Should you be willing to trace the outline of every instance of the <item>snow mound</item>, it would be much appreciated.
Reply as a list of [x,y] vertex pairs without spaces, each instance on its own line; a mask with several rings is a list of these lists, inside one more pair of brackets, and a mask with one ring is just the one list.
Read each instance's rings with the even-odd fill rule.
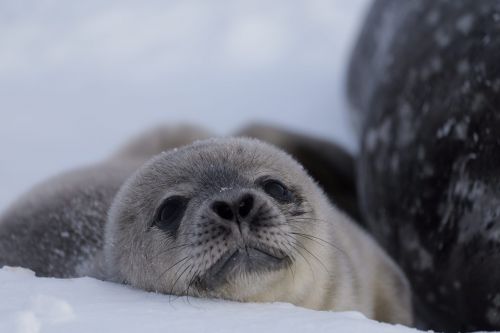
[[86,278],[71,279],[37,278],[34,273],[26,269],[6,267],[0,270],[0,332],[36,333],[41,332],[149,332],[272,332],[334,332],[407,333],[419,331],[399,325],[390,325],[370,320],[356,312],[347,312],[339,313],[309,310],[282,303],[267,304],[239,303],[226,301],[178,297],[145,292],[122,285]]

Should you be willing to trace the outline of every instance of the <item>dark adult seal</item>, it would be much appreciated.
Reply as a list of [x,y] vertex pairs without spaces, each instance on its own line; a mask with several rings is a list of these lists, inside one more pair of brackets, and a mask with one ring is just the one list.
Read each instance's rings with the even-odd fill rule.
[[350,101],[357,119],[361,136],[358,166],[358,185],[361,209],[369,228],[407,273],[414,288],[417,311],[422,325],[439,330],[500,329],[500,38],[500,2],[491,0],[473,1],[424,0],[420,1],[377,0],[371,9],[354,52],[350,68],[348,87]]

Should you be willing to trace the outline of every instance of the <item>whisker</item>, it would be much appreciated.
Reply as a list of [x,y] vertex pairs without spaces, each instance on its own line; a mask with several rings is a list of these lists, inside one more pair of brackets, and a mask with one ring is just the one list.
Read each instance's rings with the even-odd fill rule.
[[[175,288],[175,286],[180,279],[189,268],[193,266],[190,264],[188,264],[181,273],[182,274],[179,274],[173,284],[169,294],[172,296]],[[176,274],[177,276],[177,272],[181,270],[179,269],[182,269],[182,265],[177,271]],[[183,295],[179,295],[177,296],[181,296]],[[183,263],[186,264],[187,262]]]
[[321,260],[313,253],[302,244],[299,240],[295,239],[297,245],[305,251],[311,256],[318,261],[325,270],[327,272],[329,272],[328,268],[325,265],[322,260]]
[[[296,249],[292,252],[294,252],[300,255],[308,265],[312,275],[314,276],[314,271],[311,264],[307,259],[301,252]],[[286,236],[292,239],[296,242],[298,241],[292,236],[288,235],[287,235]],[[294,246],[293,248],[295,248]]]
[[153,256],[147,259],[151,259],[151,260],[155,259],[160,256],[167,254],[170,251],[176,249],[182,248],[186,248],[190,246],[190,244],[183,244],[175,246],[165,249],[163,249]]
[[320,241],[327,245],[331,246],[332,247],[338,251],[343,255],[347,257],[347,253],[338,246],[319,237],[313,235],[302,233],[295,232],[291,232],[291,234],[295,235],[308,239],[312,241],[316,241],[319,244],[321,244]]
[[188,256],[186,256],[175,263],[169,267],[164,271],[161,273],[159,277],[158,277],[156,282],[158,282],[169,270],[173,268],[177,265],[186,260],[190,257]]

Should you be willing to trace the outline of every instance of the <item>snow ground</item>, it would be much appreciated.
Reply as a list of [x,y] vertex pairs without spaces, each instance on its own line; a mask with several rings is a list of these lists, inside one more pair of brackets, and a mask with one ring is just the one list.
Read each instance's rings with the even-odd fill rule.
[[176,298],[132,289],[128,287],[87,278],[61,280],[45,278],[34,278],[32,271],[21,269],[5,268],[0,270],[0,332],[36,333],[41,332],[122,332],[195,332],[257,332],[290,333],[295,332],[404,333],[419,332],[413,329],[374,322],[355,312],[338,313],[308,310],[282,303],[266,304],[241,303],[189,298]]
[[[0,184],[0,211],[35,183],[63,170],[97,161],[105,157],[130,136],[158,123],[194,122],[205,125],[220,134],[226,134],[250,121],[261,120],[336,140],[351,151],[356,151],[355,139],[348,120],[342,87],[348,56],[362,17],[371,0],[255,0],[232,2],[227,0],[101,1],[22,0],[0,2]],[[283,304],[243,304],[219,301],[178,298],[153,294],[88,278],[65,280],[36,278],[25,270],[5,268],[0,270],[0,332],[122,332],[308,332],[416,332],[411,329],[372,322],[355,313],[337,313],[312,311]]]

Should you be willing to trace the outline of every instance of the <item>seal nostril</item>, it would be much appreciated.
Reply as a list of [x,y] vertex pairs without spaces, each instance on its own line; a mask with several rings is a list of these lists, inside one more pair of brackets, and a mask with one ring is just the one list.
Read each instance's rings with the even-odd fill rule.
[[254,200],[253,196],[249,195],[245,195],[241,200],[239,204],[238,211],[239,216],[244,218],[245,217],[249,214],[253,207],[254,201]]
[[226,202],[218,201],[219,202],[215,202],[212,206],[212,210],[220,217],[227,220],[231,220],[235,217],[234,216],[233,212],[230,206]]

